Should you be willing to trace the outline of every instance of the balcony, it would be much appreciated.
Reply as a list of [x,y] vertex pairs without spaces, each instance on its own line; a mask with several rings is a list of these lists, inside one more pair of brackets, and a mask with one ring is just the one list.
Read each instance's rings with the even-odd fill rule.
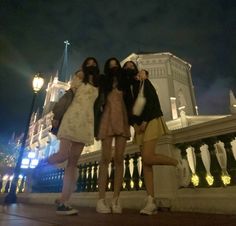
[[[187,183],[186,187],[178,187],[178,183],[176,175],[176,169],[171,166],[154,166],[154,172],[155,190],[156,202],[160,209],[169,209],[173,211],[203,212],[212,213],[216,213],[235,214],[236,206],[236,154],[236,115],[230,115],[232,116],[222,117],[206,122],[174,130],[160,140],[157,146],[156,152],[177,158],[181,157],[188,160],[189,168],[185,178]],[[121,201],[124,208],[138,209],[143,206],[145,195],[145,188],[143,180],[142,167],[140,154],[136,145],[128,144],[126,150],[124,162],[124,169],[123,189],[121,193]],[[76,191],[73,195],[72,199],[72,204],[88,207],[94,207],[98,196],[97,191],[97,184],[99,167],[100,151],[83,154],[78,164],[78,174],[79,174]],[[63,168],[47,168],[34,178],[30,192],[19,194],[20,200],[34,203],[52,203],[61,189],[64,170],[63,166],[59,166]],[[108,194],[108,199],[111,198],[111,193],[113,189],[114,171],[114,166],[112,161],[109,167],[109,175],[107,188]],[[213,180],[212,185],[206,179],[206,175],[211,175]],[[198,184],[194,179],[193,175],[198,177]],[[226,183],[222,176],[226,176]]]

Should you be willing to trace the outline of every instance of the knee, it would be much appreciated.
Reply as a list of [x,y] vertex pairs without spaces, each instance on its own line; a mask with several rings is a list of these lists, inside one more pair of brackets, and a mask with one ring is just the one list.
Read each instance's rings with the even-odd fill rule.
[[70,157],[71,159],[75,159],[78,160],[80,156],[80,153],[78,152],[72,152],[74,153],[70,153]]

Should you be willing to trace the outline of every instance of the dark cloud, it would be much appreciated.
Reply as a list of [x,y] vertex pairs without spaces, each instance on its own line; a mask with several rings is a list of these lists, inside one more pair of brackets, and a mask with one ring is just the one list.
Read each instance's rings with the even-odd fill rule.
[[[133,52],[141,51],[154,52],[169,51],[192,64],[192,75],[199,107],[201,112],[205,114],[220,114],[228,112],[228,88],[233,89],[236,93],[235,81],[236,66],[234,62],[236,57],[236,3],[232,0],[198,0],[194,1],[180,0],[152,0],[144,1],[138,0],[110,1],[106,0],[94,1],[72,0],[68,2],[60,0],[41,1],[37,0],[32,1],[22,0],[1,0],[0,5],[0,74],[1,78],[0,89],[0,136],[7,135],[14,131],[20,132],[24,127],[31,98],[31,81],[33,73],[42,72],[48,81],[51,75],[59,68],[64,46],[63,41],[67,39],[72,43],[69,49],[69,72],[71,73],[79,67],[85,57],[91,55],[97,57],[102,66],[105,59],[111,56],[117,56],[120,60]],[[42,104],[44,90],[38,99],[38,107]]]

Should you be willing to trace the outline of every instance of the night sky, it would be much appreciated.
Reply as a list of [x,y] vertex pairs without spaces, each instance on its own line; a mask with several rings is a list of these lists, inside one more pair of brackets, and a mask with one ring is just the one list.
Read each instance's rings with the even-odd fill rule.
[[[101,69],[107,57],[115,56],[121,60],[134,52],[170,52],[188,62],[192,65],[192,76],[200,114],[229,114],[229,89],[232,89],[236,95],[236,1],[232,0],[152,0],[140,1],[129,0],[123,1],[89,0],[46,0],[42,1],[34,0],[0,0],[0,137],[0,141],[7,141],[14,131],[18,134],[24,131],[25,125],[31,102],[32,94],[31,82],[34,74],[40,72],[44,75],[47,84],[51,75],[55,74],[59,67],[64,49],[63,41],[68,39],[71,44],[69,48],[69,72],[71,73],[79,68],[84,58],[88,56],[95,56],[99,61]],[[42,106],[46,88],[45,85],[37,100],[36,108]]]

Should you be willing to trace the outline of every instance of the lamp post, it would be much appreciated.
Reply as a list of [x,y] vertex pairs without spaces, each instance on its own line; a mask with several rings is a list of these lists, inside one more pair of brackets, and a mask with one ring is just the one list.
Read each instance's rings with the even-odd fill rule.
[[29,114],[28,116],[27,123],[25,129],[23,138],[19,153],[19,157],[18,157],[16,165],[14,171],[14,176],[11,185],[10,190],[8,194],[5,198],[4,202],[7,204],[9,204],[16,203],[17,201],[16,191],[18,183],[18,179],[19,177],[22,160],[23,155],[24,153],[26,140],[27,138],[30,124],[31,116],[32,115],[36,97],[38,92],[42,87],[44,83],[44,79],[37,74],[38,75],[35,75],[33,80],[32,82],[33,90],[34,92],[32,101]]

